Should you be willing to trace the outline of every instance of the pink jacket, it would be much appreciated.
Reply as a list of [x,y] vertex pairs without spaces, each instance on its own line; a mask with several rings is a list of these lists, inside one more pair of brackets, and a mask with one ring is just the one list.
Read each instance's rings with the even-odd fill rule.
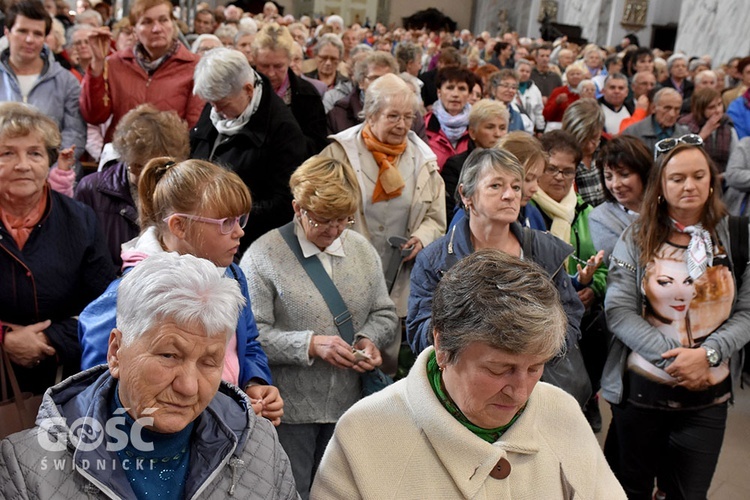
[[455,149],[448,138],[442,130],[436,116],[431,112],[425,116],[425,121],[427,140],[425,140],[437,157],[438,168],[441,171],[447,159],[468,149],[468,144],[470,139],[468,129],[459,140]]
[[132,50],[120,51],[107,58],[108,85],[109,89],[108,98],[105,100],[105,81],[103,75],[93,78],[89,72],[84,76],[80,97],[80,111],[86,122],[93,124],[103,124],[112,114],[113,118],[104,139],[105,143],[111,141],[115,129],[120,120],[127,112],[144,103],[149,103],[161,110],[175,110],[181,118],[185,119],[190,127],[196,125],[205,104],[198,96],[193,95],[193,74],[199,58],[180,44],[179,49],[150,76],[138,65]]

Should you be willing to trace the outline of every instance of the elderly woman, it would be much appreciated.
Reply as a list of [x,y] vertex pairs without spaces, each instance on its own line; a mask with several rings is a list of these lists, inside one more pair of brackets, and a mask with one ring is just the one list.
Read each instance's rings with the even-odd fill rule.
[[579,98],[583,99],[584,98],[595,99],[597,90],[596,85],[593,80],[585,79],[578,84],[577,91]]
[[603,185],[601,181],[600,169],[596,166],[595,154],[602,139],[602,134],[605,124],[605,116],[598,102],[592,99],[582,98],[569,106],[563,116],[562,129],[572,134],[578,142],[582,155],[576,168],[575,181],[575,186],[578,193],[585,202],[595,207],[603,202],[605,198]]
[[215,48],[222,47],[223,45],[218,37],[212,34],[202,34],[197,37],[191,46],[191,52],[196,55],[201,56],[206,52]]
[[[439,174],[436,155],[409,128],[416,114],[419,99],[397,75],[388,74],[378,78],[367,90],[364,107],[365,122],[332,137],[333,141],[322,153],[350,165],[356,173],[361,191],[361,204],[354,229],[365,235],[374,246],[382,261],[384,273],[391,284],[391,296],[396,304],[399,317],[405,317],[409,292],[409,276],[414,259],[422,249],[443,235],[446,228],[445,195],[444,183]],[[389,243],[393,236],[403,238],[406,242],[399,246]],[[392,365],[396,354],[389,353]],[[396,370],[390,365],[388,372]]]
[[414,353],[418,354],[433,343],[432,326],[430,320],[434,290],[443,273],[461,259],[479,249],[492,248],[535,262],[543,268],[557,286],[568,317],[568,344],[572,350],[577,350],[577,340],[580,335],[579,325],[583,309],[564,267],[572,248],[551,235],[526,229],[518,221],[525,172],[517,159],[505,150],[495,149],[476,149],[467,159],[459,181],[458,194],[468,216],[458,221],[445,236],[426,248],[418,257],[412,274],[407,323],[407,338]]
[[[265,235],[252,245],[240,263],[248,276],[254,311],[260,329],[260,340],[268,354],[272,372],[287,402],[287,410],[278,429],[279,440],[289,455],[299,494],[306,499],[321,457],[339,417],[362,396],[360,374],[382,364],[380,350],[393,341],[398,324],[393,302],[389,299],[376,251],[365,238],[349,229],[360,206],[360,191],[354,171],[336,160],[319,156],[308,160],[295,171],[290,182],[295,217],[292,222]],[[335,295],[343,305],[340,311],[329,309]],[[341,314],[347,314],[346,329],[338,320]],[[315,264],[320,275],[314,277]]]
[[117,51],[130,50],[134,47],[137,41],[134,29],[129,18],[123,18],[112,26],[112,37]]
[[516,71],[509,69],[503,69],[492,77],[490,81],[491,94],[495,100],[504,103],[509,113],[508,131],[521,131],[525,130],[532,132],[534,128],[530,118],[523,113],[514,101],[516,95],[519,87],[519,76]]
[[306,76],[323,82],[329,89],[333,89],[337,84],[347,78],[337,70],[339,63],[344,59],[344,47],[339,36],[332,33],[328,33],[321,36],[314,48],[314,53],[317,64],[317,68],[310,72],[306,73]]
[[326,137],[326,118],[319,94],[311,83],[295,74],[290,67],[294,49],[294,42],[287,28],[274,23],[266,25],[256,36],[252,46],[252,56],[255,62],[255,69],[269,79],[273,92],[282,99],[292,112],[296,121],[306,137],[308,155],[316,154],[328,144]]
[[606,304],[608,325],[614,336],[602,381],[603,397],[612,404],[613,421],[604,451],[630,498],[651,498],[655,479],[667,498],[706,498],[723,442],[728,407],[742,367],[740,350],[750,339],[750,272],[745,264],[747,248],[741,248],[741,227],[726,215],[718,172],[696,136],[659,141],[657,150],[663,152],[652,171],[643,201],[645,209],[619,240],[612,254]]
[[589,229],[595,249],[604,251],[604,262],[608,262],[613,249],[623,231],[637,218],[640,212],[649,174],[653,164],[652,155],[640,139],[626,135],[613,138],[599,150],[597,161],[601,166],[601,181],[605,187],[605,201],[589,213]]
[[138,236],[139,232],[137,205],[138,196],[138,182],[142,169],[151,159],[162,156],[175,157],[179,162],[189,157],[189,140],[185,122],[173,111],[160,111],[150,104],[144,104],[127,113],[118,125],[114,138],[114,147],[119,154],[119,161],[105,170],[85,176],[76,187],[75,198],[93,209],[96,214],[113,260],[118,267],[122,265],[121,252],[121,245]]
[[78,315],[85,305],[102,293],[116,274],[107,250],[106,243],[91,209],[51,189],[47,180],[61,141],[61,136],[54,122],[35,108],[24,104],[7,102],[0,104],[0,250],[0,319],[3,334],[3,349],[10,359],[22,390],[39,394],[55,383],[58,367],[67,376],[79,372],[81,351],[77,336]]
[[438,99],[432,104],[432,109],[424,118],[427,131],[427,142],[437,157],[439,170],[449,158],[467,150],[470,138],[468,133],[469,117],[471,106],[468,102],[469,95],[473,86],[475,77],[467,70],[456,67],[447,67],[438,71],[436,81]]
[[291,112],[274,92],[269,82],[252,69],[244,56],[233,49],[217,48],[204,55],[196,68],[194,92],[207,102],[198,123],[191,131],[191,157],[219,163],[236,172],[249,188],[253,197],[253,205],[246,233],[241,242],[240,252],[244,251],[251,243],[263,234],[286,223],[292,215],[288,182],[292,172],[306,157],[308,152],[304,136]]
[[483,99],[477,102],[471,109],[469,116],[469,135],[471,140],[467,150],[448,159],[442,169],[441,175],[445,183],[447,220],[452,219],[455,209],[456,190],[461,171],[466,160],[475,147],[486,148],[495,147],[502,138],[507,134],[509,113],[507,107],[501,102]]
[[127,112],[143,103],[151,103],[162,111],[173,110],[192,127],[197,122],[205,103],[193,92],[193,73],[199,57],[191,52],[177,40],[177,29],[173,18],[171,1],[167,0],[136,0],[130,10],[129,16],[138,41],[131,50],[123,49],[107,57],[111,36],[107,28],[96,28],[89,35],[93,58],[82,84],[80,99],[81,113],[88,124],[102,124],[113,116],[105,137],[105,142],[110,142],[118,123]]
[[547,123],[554,122],[562,122],[564,113],[568,106],[575,102],[580,98],[578,86],[584,78],[584,72],[580,65],[576,64],[570,64],[565,71],[565,76],[567,80],[567,84],[553,89],[546,103],[543,111],[543,115]]
[[527,114],[533,123],[535,132],[539,133],[543,132],[546,124],[543,114],[544,103],[540,89],[531,79],[531,75],[533,67],[531,61],[524,59],[516,60],[515,66],[515,70],[519,76],[518,91],[513,101],[519,108],[523,112]]
[[[107,363],[64,381],[46,394],[34,429],[9,437],[3,444],[0,456],[0,496],[73,499],[89,495],[114,496],[121,498],[197,498],[262,495],[273,499],[296,499],[291,469],[270,423],[248,412],[249,401],[239,388],[221,381],[224,356],[245,300],[234,279],[221,276],[211,262],[191,256],[167,253],[147,259],[123,279],[117,303],[117,326],[109,336]],[[100,438],[93,442],[75,438],[85,425]],[[65,466],[40,466],[45,459]],[[87,423],[75,428],[85,418]]]
[[436,288],[432,312],[435,346],[423,350],[406,379],[355,405],[341,418],[321,464],[312,492],[313,499],[388,498],[422,497],[427,498],[625,498],[575,400],[557,388],[539,381],[546,362],[555,356],[565,344],[567,320],[557,292],[547,273],[532,263],[497,250],[482,249],[464,258],[446,273]]
[[699,135],[704,143],[704,148],[711,158],[722,176],[727,168],[727,164],[732,153],[737,146],[739,139],[731,120],[724,112],[721,94],[713,88],[703,88],[695,91],[690,102],[691,112],[677,121],[687,127],[690,133]]

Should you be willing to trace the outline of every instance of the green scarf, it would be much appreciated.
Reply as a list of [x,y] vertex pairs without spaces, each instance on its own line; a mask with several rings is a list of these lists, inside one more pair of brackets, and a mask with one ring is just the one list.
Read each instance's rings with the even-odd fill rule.
[[525,409],[525,405],[520,409],[508,424],[494,429],[486,429],[479,427],[472,423],[467,418],[448,395],[443,386],[441,373],[438,366],[434,350],[430,355],[427,364],[427,376],[434,393],[445,409],[460,423],[476,435],[489,443],[495,443],[506,432],[521,415]]

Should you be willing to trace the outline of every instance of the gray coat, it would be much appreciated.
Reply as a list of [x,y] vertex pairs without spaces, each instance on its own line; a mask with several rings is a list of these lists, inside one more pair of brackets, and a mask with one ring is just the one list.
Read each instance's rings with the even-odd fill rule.
[[589,229],[592,241],[596,250],[604,250],[605,254],[603,263],[607,263],[615,245],[623,231],[637,218],[637,214],[632,214],[623,210],[617,202],[613,201],[608,201],[593,209],[588,215]]
[[[601,382],[603,398],[616,405],[623,399],[623,382],[628,354],[633,350],[662,370],[672,362],[661,357],[662,353],[681,346],[678,341],[659,334],[641,315],[642,298],[641,286],[646,267],[639,263],[640,249],[633,240],[633,226],[624,232],[613,251],[609,269],[607,293],[605,299],[605,308],[609,330],[613,335]],[[743,275],[741,288],[736,292],[730,317],[714,332],[705,339],[703,346],[714,348],[720,355],[722,360],[732,358],[730,365],[734,381],[738,380],[742,367],[740,351],[750,338],[750,266],[747,266]],[[730,261],[732,261],[732,251],[727,218],[723,218],[715,230],[726,251]]]
[[[653,152],[656,144],[659,140],[654,128],[654,114],[627,127],[620,135],[629,135],[637,137],[642,140],[652,153]],[[678,137],[690,133],[689,129],[684,125],[676,123],[672,137]]]
[[746,137],[739,141],[738,146],[731,154],[728,161],[724,179],[727,186],[726,192],[724,194],[724,200],[730,213],[734,215],[748,215],[747,205],[750,205],[750,199],[743,212],[742,205],[750,191],[750,137]]
[[[44,396],[34,429],[11,435],[0,443],[0,497],[18,499],[52,499],[135,498],[116,451],[108,451],[103,443],[90,451],[80,443],[74,444],[69,426],[82,417],[92,417],[104,426],[108,419],[108,405],[117,381],[111,377],[106,365],[101,365],[76,375],[49,389]],[[185,499],[223,499],[231,495],[244,499],[298,499],[288,458],[280,445],[272,425],[266,420],[255,417],[245,394],[235,386],[222,382],[218,392],[203,413],[196,419],[191,444],[191,458],[185,486]]]

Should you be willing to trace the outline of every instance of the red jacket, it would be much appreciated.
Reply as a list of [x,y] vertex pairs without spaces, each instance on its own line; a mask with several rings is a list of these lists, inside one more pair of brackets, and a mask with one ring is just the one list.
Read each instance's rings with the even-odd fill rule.
[[431,112],[425,115],[425,120],[427,139],[427,143],[437,157],[439,170],[442,170],[444,164],[449,158],[467,150],[470,139],[468,129],[459,140],[455,149],[448,138],[442,130],[438,119]]
[[[568,86],[562,86],[554,89],[550,95],[543,110],[543,115],[547,123],[548,122],[562,122],[564,113],[568,106],[579,99],[579,95],[571,91]],[[561,94],[565,94],[568,96],[568,100],[560,104],[556,103],[556,98]]]
[[149,77],[136,60],[132,50],[120,51],[107,57],[109,97],[105,100],[105,81],[103,75],[94,78],[87,72],[82,83],[80,98],[80,110],[85,121],[91,124],[102,124],[112,115],[114,116],[105,136],[105,143],[111,141],[115,129],[120,120],[127,112],[144,103],[150,103],[160,110],[175,110],[181,118],[185,119],[190,127],[196,124],[206,103],[197,96],[193,95],[193,74],[199,58],[180,44],[178,50]]

